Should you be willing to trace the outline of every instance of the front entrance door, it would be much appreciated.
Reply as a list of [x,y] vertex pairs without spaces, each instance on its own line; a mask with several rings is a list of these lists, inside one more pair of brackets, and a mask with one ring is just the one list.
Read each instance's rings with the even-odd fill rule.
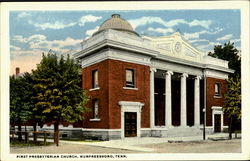
[[133,137],[137,136],[137,113],[135,112],[125,112],[125,122],[124,120],[125,126],[125,137]]
[[215,120],[214,125],[214,132],[221,132],[221,115],[219,114],[215,114],[214,117]]

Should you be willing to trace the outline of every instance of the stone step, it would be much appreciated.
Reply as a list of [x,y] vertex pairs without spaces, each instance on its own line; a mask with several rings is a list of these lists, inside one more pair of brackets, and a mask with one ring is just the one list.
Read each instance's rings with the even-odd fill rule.
[[200,128],[194,127],[174,127],[172,128],[164,129],[160,129],[152,130],[151,132],[151,136],[156,137],[175,137],[192,136],[197,136],[202,135],[202,131],[203,132]]

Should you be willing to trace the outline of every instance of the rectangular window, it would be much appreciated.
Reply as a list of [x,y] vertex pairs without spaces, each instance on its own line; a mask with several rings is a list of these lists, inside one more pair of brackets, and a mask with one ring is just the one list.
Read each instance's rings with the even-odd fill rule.
[[133,69],[126,69],[126,87],[129,87],[134,88],[135,86],[134,71]]
[[215,96],[220,96],[220,84],[219,83],[215,83]]
[[92,88],[96,88],[99,87],[98,78],[98,70],[93,70],[92,73]]
[[99,100],[95,99],[93,101],[93,118],[95,119],[99,119],[99,106],[98,101]]

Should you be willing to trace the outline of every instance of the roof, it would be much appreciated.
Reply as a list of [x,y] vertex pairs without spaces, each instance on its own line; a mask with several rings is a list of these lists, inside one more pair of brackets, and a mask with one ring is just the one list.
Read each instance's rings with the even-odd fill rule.
[[133,29],[133,28],[130,23],[125,20],[121,18],[119,14],[113,14],[110,19],[107,20],[103,22],[101,26],[99,27],[98,31],[93,34],[94,35],[95,35],[103,31],[108,29],[112,29],[120,31],[123,31],[131,34],[138,35]]

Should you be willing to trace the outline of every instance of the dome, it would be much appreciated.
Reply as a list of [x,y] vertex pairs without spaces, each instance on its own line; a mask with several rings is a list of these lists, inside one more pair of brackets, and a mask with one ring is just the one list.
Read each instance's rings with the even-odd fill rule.
[[131,34],[138,35],[133,29],[133,28],[130,23],[129,23],[125,20],[121,18],[119,14],[113,14],[110,19],[109,19],[104,22],[103,23],[99,28],[98,31],[93,34],[93,35],[97,35],[96,34],[108,29],[112,29],[120,31],[123,31]]

